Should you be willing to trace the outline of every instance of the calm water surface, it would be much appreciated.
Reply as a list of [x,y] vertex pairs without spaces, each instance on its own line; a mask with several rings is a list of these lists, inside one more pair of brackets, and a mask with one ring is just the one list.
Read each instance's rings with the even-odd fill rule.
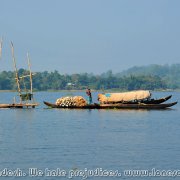
[[[29,175],[29,168],[37,168],[43,171],[47,168],[54,170],[58,168],[63,169],[67,172],[67,177],[48,177],[44,175],[41,177],[34,177],[34,179],[69,179],[68,174],[70,170],[93,170],[100,168],[110,170],[117,170],[122,173],[122,177],[90,177],[87,179],[177,179],[169,177],[127,177],[123,175],[123,170],[147,170],[151,171],[154,167],[157,170],[180,170],[180,104],[178,104],[170,110],[78,110],[71,110],[49,109],[42,104],[43,100],[54,102],[59,97],[65,95],[74,95],[66,92],[51,93],[49,92],[39,92],[34,95],[41,104],[37,109],[0,109],[0,174],[6,167],[10,170],[15,170],[19,168],[26,173],[26,177],[18,177],[22,179],[32,179]],[[170,101],[175,101],[180,99],[180,93],[176,92],[154,92],[155,97],[159,98],[170,94],[174,95]],[[0,93],[0,103],[5,103],[12,102],[15,93]],[[0,179],[17,179],[17,177],[0,177]],[[82,179],[80,176],[71,179]],[[77,91],[76,95],[82,94]],[[95,98],[96,93],[92,94]]]

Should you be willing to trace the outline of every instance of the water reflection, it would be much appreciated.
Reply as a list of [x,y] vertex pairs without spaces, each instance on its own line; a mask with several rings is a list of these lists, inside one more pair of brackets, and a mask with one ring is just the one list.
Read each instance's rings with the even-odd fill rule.
[[[21,168],[26,170],[30,167],[45,168],[56,168],[61,167],[67,170],[68,169],[76,168],[81,169],[86,168],[96,168],[100,167],[108,169],[151,169],[154,167],[161,169],[170,169],[180,167],[180,151],[179,153],[180,145],[179,141],[180,133],[179,129],[180,125],[179,117],[180,115],[180,105],[178,104],[170,110],[136,110],[114,109],[95,109],[90,110],[84,109],[43,109],[46,107],[42,104],[37,109],[1,109],[0,112],[0,168],[8,167],[11,168]],[[38,102],[45,100],[53,102],[64,93],[52,93],[40,92],[35,94]],[[12,95],[7,93],[7,97],[0,93],[0,99],[2,95],[3,101],[8,101]],[[176,93],[173,96],[180,98],[180,93]],[[160,92],[160,97],[163,95]]]

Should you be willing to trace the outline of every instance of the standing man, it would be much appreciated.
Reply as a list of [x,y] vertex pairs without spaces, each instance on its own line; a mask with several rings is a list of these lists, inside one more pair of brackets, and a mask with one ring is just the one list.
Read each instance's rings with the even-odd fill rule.
[[88,104],[92,104],[92,98],[91,91],[88,87],[86,90],[86,93],[88,97]]

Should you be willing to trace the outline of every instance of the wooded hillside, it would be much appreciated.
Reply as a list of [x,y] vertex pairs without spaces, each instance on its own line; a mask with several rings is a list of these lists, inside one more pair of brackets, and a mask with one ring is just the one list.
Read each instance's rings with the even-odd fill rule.
[[[170,66],[168,65],[152,65],[140,67],[134,67],[122,72],[117,74],[113,74],[111,70],[107,72],[100,75],[88,74],[89,73],[75,74],[70,75],[66,74],[61,74],[57,71],[51,72],[46,71],[42,72],[37,72],[33,79],[33,85],[34,89],[39,90],[66,90],[75,89],[79,90],[84,89],[88,86],[92,89],[100,90],[105,89],[114,89],[129,90],[146,89],[150,90],[163,89],[180,89],[180,64],[175,64]],[[14,76],[14,72],[8,71],[4,71],[0,73],[0,90],[15,90],[16,86]],[[19,75],[28,74],[28,71],[23,69],[19,69]],[[29,86],[29,80],[27,77],[25,80],[26,88],[30,87]],[[23,89],[23,82],[22,85]]]

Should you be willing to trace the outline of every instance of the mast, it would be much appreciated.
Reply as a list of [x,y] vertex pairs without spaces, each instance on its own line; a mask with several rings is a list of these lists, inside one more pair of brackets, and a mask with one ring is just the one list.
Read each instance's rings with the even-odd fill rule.
[[33,88],[32,75],[33,75],[31,69],[30,58],[28,52],[27,54],[28,64],[30,75],[29,74],[30,80],[30,91],[32,95],[33,93]]
[[0,47],[0,60],[2,56],[2,48],[3,44],[2,46],[3,42],[3,38],[1,36]]
[[16,62],[14,54],[14,47],[12,42],[11,41],[11,45],[12,55],[13,61],[15,73],[16,79],[15,77],[18,89],[19,97],[20,95],[20,99],[22,102],[21,93],[20,84],[19,79],[18,72],[16,64]]

